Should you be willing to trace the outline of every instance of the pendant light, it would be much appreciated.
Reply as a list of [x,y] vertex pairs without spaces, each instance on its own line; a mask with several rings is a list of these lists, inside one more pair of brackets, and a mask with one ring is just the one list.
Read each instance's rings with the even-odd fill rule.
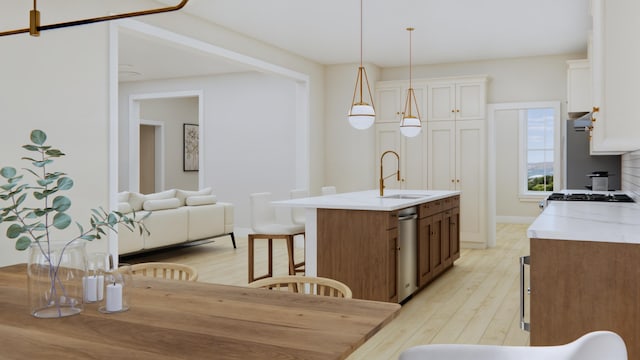
[[[362,0],[360,2],[360,67],[359,65],[351,106],[348,115],[349,122],[353,128],[361,130],[371,127],[375,120],[375,111],[372,97],[366,70],[363,65],[363,47],[362,4]],[[363,86],[363,80],[366,84],[370,104],[365,102],[363,98],[364,87]],[[357,102],[355,98],[359,95]]]
[[402,134],[407,137],[416,137],[421,131],[421,121],[414,90],[412,86],[412,82],[411,43],[411,35],[415,28],[410,27],[406,29],[409,33],[409,87],[407,93],[407,98],[405,104],[404,110],[402,113],[402,119],[400,123],[400,130]]

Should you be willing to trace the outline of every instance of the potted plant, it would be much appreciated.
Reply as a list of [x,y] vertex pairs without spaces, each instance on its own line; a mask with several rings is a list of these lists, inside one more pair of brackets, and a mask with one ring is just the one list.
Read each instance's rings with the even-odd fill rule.
[[92,209],[87,229],[77,222],[79,235],[61,241],[53,236],[55,231],[67,229],[73,221],[67,211],[71,205],[71,200],[60,193],[73,188],[74,181],[65,173],[56,171],[52,172],[48,169],[55,159],[65,155],[62,151],[45,144],[47,137],[43,130],[33,130],[30,135],[31,144],[23,145],[24,149],[36,155],[21,158],[30,163],[31,168],[23,168],[33,179],[33,183],[26,182],[23,175],[12,167],[1,167],[0,175],[5,180],[0,186],[0,223],[9,223],[6,233],[7,238],[15,240],[15,249],[20,250],[29,250],[28,276],[29,280],[29,298],[31,313],[37,317],[61,317],[79,313],[82,309],[83,298],[82,281],[86,264],[84,241],[91,241],[106,236],[108,230],[116,231],[117,225],[122,224],[131,231],[138,229],[141,234],[148,231],[142,221],[149,215],[137,219],[134,212],[130,217],[116,211],[108,212],[102,208]]

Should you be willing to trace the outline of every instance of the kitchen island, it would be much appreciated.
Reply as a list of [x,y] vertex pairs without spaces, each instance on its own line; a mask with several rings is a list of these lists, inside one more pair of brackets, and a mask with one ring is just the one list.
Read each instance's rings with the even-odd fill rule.
[[640,205],[635,203],[575,202],[568,201],[562,202],[549,201],[544,210],[528,229],[530,241],[530,345],[555,345],[567,343],[590,331],[609,330],[616,332],[625,340],[630,359],[640,358],[640,304]]
[[415,251],[415,280],[418,290],[426,285],[445,270],[451,267],[459,255],[459,191],[411,190],[388,190],[382,198],[377,190],[372,190],[272,202],[275,206],[305,207],[305,275],[332,278],[343,282],[351,288],[354,298],[392,302],[398,302],[398,278],[398,215],[402,209],[417,207],[417,235]]

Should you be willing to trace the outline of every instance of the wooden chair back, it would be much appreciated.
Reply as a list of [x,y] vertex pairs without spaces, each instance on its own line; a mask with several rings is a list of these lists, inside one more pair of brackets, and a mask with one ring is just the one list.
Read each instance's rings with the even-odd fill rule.
[[249,287],[258,288],[262,288],[279,291],[287,291],[297,293],[302,293],[312,295],[328,296],[346,298],[352,298],[352,292],[350,288],[343,283],[333,279],[318,277],[311,277],[294,275],[290,276],[271,277],[258,280],[249,284]]
[[153,277],[173,280],[192,281],[196,281],[198,277],[197,270],[193,267],[188,265],[176,263],[154,262],[149,262],[145,263],[141,263],[132,265],[131,268],[132,275],[148,276]]

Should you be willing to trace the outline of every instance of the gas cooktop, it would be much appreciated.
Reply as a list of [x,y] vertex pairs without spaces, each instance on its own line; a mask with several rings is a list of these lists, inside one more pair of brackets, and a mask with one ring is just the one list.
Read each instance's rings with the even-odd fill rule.
[[552,193],[547,199],[547,201],[588,201],[611,202],[635,202],[632,198],[625,194],[619,193],[611,193],[607,194],[597,193]]

